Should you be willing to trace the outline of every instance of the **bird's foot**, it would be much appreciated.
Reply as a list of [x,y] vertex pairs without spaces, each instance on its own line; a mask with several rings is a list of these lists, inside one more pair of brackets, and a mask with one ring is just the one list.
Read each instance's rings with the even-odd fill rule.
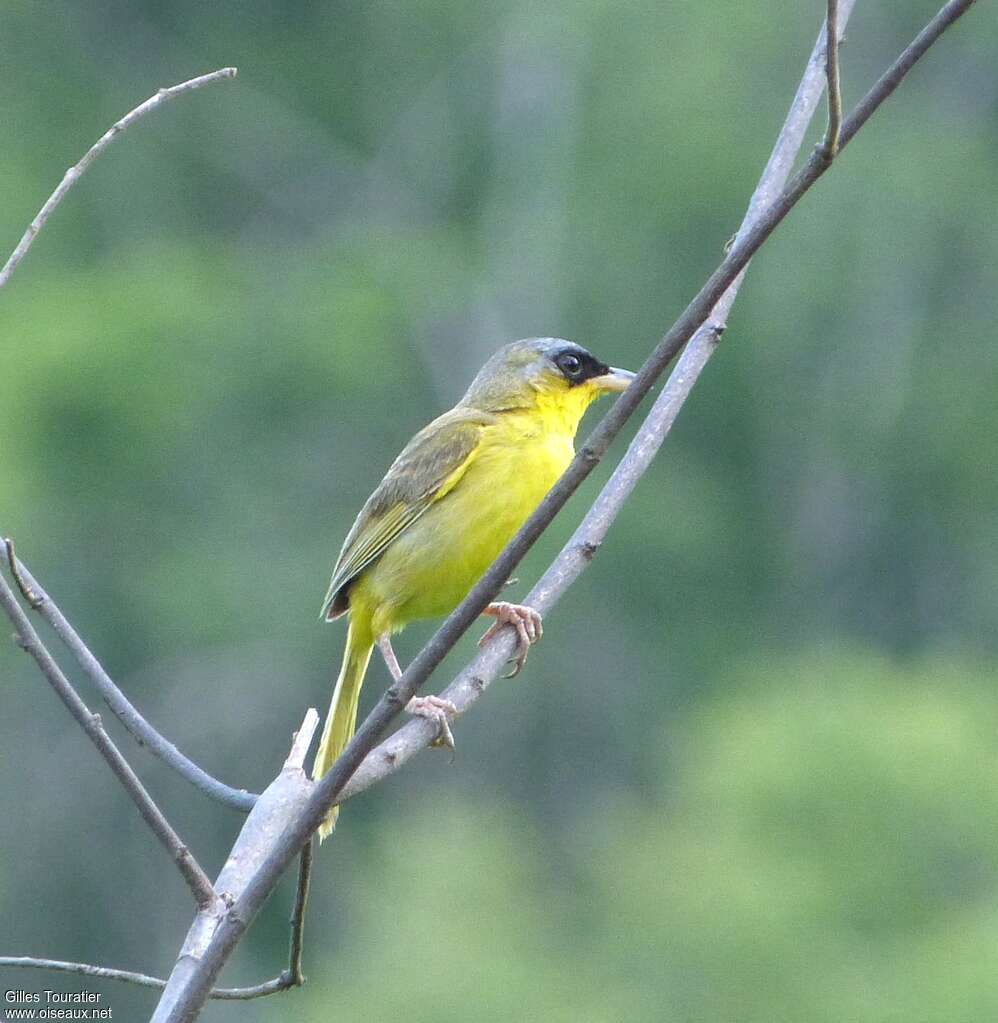
[[457,707],[453,702],[435,695],[413,697],[406,706],[406,711],[410,714],[423,717],[437,725],[438,731],[436,737],[430,744],[435,747],[445,746],[453,751],[455,747],[454,737],[449,724],[448,717],[457,714]]
[[541,614],[530,606],[500,601],[489,605],[482,613],[496,619],[479,641],[479,646],[483,646],[506,625],[512,625],[516,629],[518,640],[516,656],[513,660],[513,670],[505,677],[512,677],[519,673],[527,658],[529,647],[541,638],[543,631]]

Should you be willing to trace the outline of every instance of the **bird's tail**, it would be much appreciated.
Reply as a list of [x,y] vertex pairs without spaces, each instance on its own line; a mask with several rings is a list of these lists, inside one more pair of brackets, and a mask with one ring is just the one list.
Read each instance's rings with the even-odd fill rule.
[[[359,617],[351,616],[342,665],[335,687],[312,770],[313,779],[319,779],[325,774],[352,738],[355,729],[359,694],[372,652],[373,642],[369,625]],[[334,806],[319,828],[320,842],[334,830],[339,808]]]

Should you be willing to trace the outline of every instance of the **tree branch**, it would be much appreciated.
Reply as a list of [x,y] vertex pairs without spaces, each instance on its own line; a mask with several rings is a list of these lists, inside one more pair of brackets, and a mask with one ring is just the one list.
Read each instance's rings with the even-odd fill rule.
[[302,971],[304,919],[309,893],[314,847],[314,842],[310,839],[303,847],[300,855],[299,872],[295,900],[290,920],[291,930],[289,953],[289,968],[287,973],[293,986],[303,985],[306,979]]
[[5,579],[0,574],[0,603],[14,625],[18,644],[33,657],[41,671],[74,718],[94,744],[135,804],[143,818],[174,860],[200,907],[210,907],[218,901],[207,876],[151,797],[104,729],[100,716],[91,712],[59,667],[38,636]]
[[[18,957],[0,956],[0,966],[19,968],[32,968],[118,981],[139,986],[162,989],[167,984],[166,980],[136,972],[81,963],[31,957]],[[213,988],[208,995],[209,999],[226,1000],[249,1000],[265,996],[297,986],[301,981],[296,983],[286,970],[277,977],[257,985],[237,988]]]
[[8,538],[3,541],[11,573],[26,600],[52,628],[97,689],[106,704],[139,745],[146,747],[169,767],[209,797],[223,804],[246,813],[251,809],[257,797],[255,793],[230,787],[212,776],[188,758],[145,719],[118,687],[51,598],[15,554],[13,542]]
[[67,170],[62,180],[29,225],[15,249],[0,272],[0,288],[5,285],[18,265],[24,257],[39,232],[72,186],[98,157],[116,138],[144,116],[171,99],[218,81],[234,78],[238,70],[233,67],[227,67],[159,91],[112,125],[76,164]]
[[[589,473],[673,356],[694,335],[764,241],[829,166],[816,150],[785,191],[764,209],[752,225],[739,236],[724,260],[646,361],[635,380],[611,408],[550,493],[477,584],[371,712],[340,757],[322,779],[302,792],[303,803],[286,820],[276,842],[268,848],[218,927],[195,966],[181,958],[158,1005],[152,1023],[189,1023],[196,1018],[215,978],[295,854],[307,842],[380,735],[511,574],[512,570],[558,511]],[[882,78],[844,124],[839,147],[844,146],[896,87],[909,69],[950,24],[970,7],[974,0],[951,0]],[[511,643],[511,637],[498,635],[494,647]],[[579,556],[586,557],[594,548],[579,548]],[[240,840],[251,830],[248,820]]]

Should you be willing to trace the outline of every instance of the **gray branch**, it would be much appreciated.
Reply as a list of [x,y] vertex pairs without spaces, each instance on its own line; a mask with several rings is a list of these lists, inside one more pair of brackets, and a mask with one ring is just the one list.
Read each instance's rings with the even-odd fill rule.
[[[118,981],[148,988],[161,989],[165,987],[166,980],[137,972],[82,963],[23,956],[0,956],[0,966],[43,970]],[[257,985],[237,988],[213,988],[207,997],[219,1000],[249,1000],[269,995],[296,986],[287,971],[276,977]]]
[[159,91],[112,125],[75,165],[68,169],[61,181],[31,222],[13,252],[0,272],[0,288],[5,285],[18,265],[24,257],[39,232],[72,186],[85,172],[93,162],[115,139],[147,114],[172,99],[218,81],[234,78],[238,70],[233,67],[227,67]]
[[15,555],[12,542],[8,539],[3,541],[10,570],[26,600],[51,627],[95,686],[107,705],[138,744],[145,747],[186,780],[210,797],[225,805],[244,812],[251,809],[257,797],[255,793],[230,787],[212,776],[188,758],[146,720],[118,687],[54,602],[22,562]]

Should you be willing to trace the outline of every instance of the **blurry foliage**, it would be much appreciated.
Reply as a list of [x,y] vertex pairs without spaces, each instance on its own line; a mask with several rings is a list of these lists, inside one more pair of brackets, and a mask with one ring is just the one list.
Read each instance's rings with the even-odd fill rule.
[[[996,866],[998,503],[994,266],[998,265],[997,25],[982,8],[948,35],[756,260],[718,357],[584,580],[558,606],[522,680],[498,686],[459,729],[456,767],[431,756],[346,809],[337,837],[318,857],[303,991],[246,1006],[211,1005],[205,1020],[429,1019],[960,1022],[998,1015]],[[241,77],[170,105],[114,145],[60,208],[1,297],[0,524],[130,696],[184,749],[228,781],[259,789],[274,774],[305,705],[325,707],[343,633],[315,622],[330,565],[356,510],[408,436],[454,399],[497,343],[533,333],[572,336],[616,364],[635,366],[717,262],[767,154],[821,17],[814,5],[492,4],[424,0],[411,4],[9,4],[0,46],[5,137],[0,233],[9,249],[64,170],[114,119],[159,86],[231,62]],[[82,959],[165,974],[190,916],[185,890],[87,744],[12,645],[0,645],[1,951]],[[921,0],[908,5],[858,5],[843,53],[848,103],[935,9]],[[127,751],[210,871],[219,867],[238,824],[134,748]],[[276,973],[285,953],[287,889],[264,914],[224,981],[245,982]],[[521,567],[522,594],[581,513],[593,482]],[[150,993],[95,984],[122,1020],[146,1018]],[[69,979],[3,973],[4,987],[79,989]],[[429,634],[425,625],[401,638],[404,658]]]

